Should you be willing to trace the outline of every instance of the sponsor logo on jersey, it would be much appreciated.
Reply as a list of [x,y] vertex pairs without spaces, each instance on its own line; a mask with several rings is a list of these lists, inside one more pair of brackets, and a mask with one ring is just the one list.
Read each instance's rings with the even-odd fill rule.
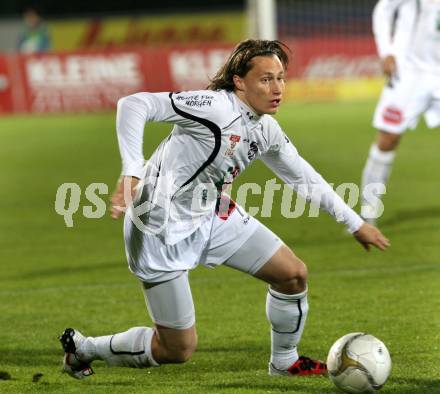
[[240,141],[241,137],[237,135],[232,134],[229,139],[231,139],[229,140],[235,143],[238,143]]
[[395,125],[400,124],[403,120],[403,115],[401,110],[397,108],[393,107],[387,107],[383,112],[383,119],[386,123],[395,124]]
[[231,134],[229,138],[229,146],[226,150],[224,154],[226,156],[233,156],[234,152],[234,149],[239,141],[240,141],[241,137],[237,135]]
[[214,96],[210,95],[179,95],[174,98],[178,101],[184,101],[185,105],[191,107],[198,107],[211,106],[214,98]]

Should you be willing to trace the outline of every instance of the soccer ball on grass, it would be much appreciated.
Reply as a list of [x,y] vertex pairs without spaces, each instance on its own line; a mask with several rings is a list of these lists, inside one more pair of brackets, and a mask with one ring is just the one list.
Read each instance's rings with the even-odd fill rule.
[[327,365],[329,376],[338,388],[347,393],[373,393],[377,391],[384,385],[390,374],[392,365],[390,355],[385,345],[378,339],[371,335],[363,333],[350,333],[340,338],[334,343],[329,352],[327,360]]

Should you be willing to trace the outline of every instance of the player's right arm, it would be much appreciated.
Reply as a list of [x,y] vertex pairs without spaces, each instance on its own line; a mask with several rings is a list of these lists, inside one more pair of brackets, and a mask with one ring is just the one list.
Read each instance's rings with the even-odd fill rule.
[[136,185],[142,177],[145,161],[143,153],[143,140],[145,124],[149,122],[167,122],[179,125],[189,130],[193,133],[202,135],[210,132],[206,125],[206,121],[223,127],[222,122],[226,121],[224,99],[221,94],[211,91],[194,91],[192,92],[172,93],[168,92],[156,93],[138,93],[119,99],[117,107],[116,126],[118,142],[122,161],[122,173],[111,199],[111,216],[115,219],[119,218],[125,210],[127,197],[134,196]]
[[115,190],[112,195],[111,200],[110,214],[113,219],[117,219],[122,216],[125,211],[126,205],[126,201],[133,200],[136,193],[136,187],[141,179],[133,176],[121,176],[118,180]]

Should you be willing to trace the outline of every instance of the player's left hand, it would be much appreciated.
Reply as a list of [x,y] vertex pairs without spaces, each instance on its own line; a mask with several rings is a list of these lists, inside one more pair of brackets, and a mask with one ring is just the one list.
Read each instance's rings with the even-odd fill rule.
[[117,219],[121,217],[125,211],[128,203],[132,202],[136,193],[136,187],[139,182],[138,178],[127,176],[123,176],[119,179],[115,190],[111,198],[111,203],[110,214],[113,219]]
[[381,233],[379,229],[365,222],[364,222],[360,228],[353,234],[356,239],[367,251],[370,249],[370,245],[372,245],[383,251],[387,249],[390,245],[390,241]]

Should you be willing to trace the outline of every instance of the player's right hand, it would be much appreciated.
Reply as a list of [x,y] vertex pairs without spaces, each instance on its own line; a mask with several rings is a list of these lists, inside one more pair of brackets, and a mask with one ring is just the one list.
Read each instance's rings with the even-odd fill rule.
[[382,66],[383,73],[385,74],[387,78],[391,79],[393,77],[397,75],[397,65],[395,57],[392,55],[387,55],[387,56],[383,58],[381,62]]
[[135,196],[136,192],[136,187],[140,180],[137,178],[129,176],[121,176],[118,181],[116,188],[111,198],[111,203],[110,214],[113,219],[117,219],[121,217],[126,210],[127,204],[130,204],[133,200]]

